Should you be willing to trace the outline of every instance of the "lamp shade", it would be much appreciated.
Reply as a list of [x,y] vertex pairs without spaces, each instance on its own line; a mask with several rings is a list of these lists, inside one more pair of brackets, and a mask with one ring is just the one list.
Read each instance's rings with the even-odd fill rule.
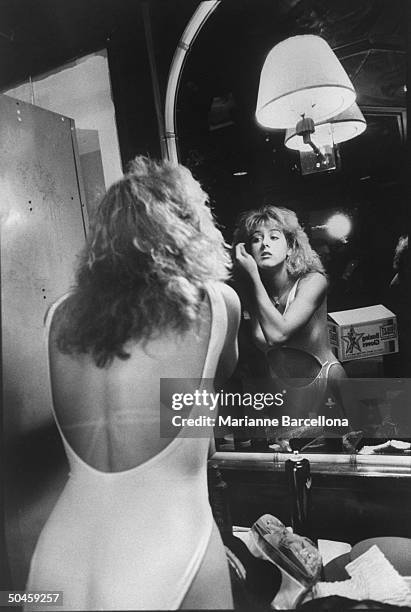
[[[311,137],[312,141],[319,147],[322,145],[329,144],[329,135],[331,131],[333,143],[337,144],[354,138],[364,132],[366,128],[366,121],[358,105],[355,102],[351,107],[346,110],[335,117],[333,117],[322,123],[315,125],[315,130]],[[302,135],[297,134],[296,128],[291,128],[286,131],[285,144],[288,148],[301,151],[312,151],[311,145],[304,143]]]
[[261,72],[256,111],[256,119],[262,126],[274,129],[293,128],[303,115],[312,118],[315,123],[320,123],[350,107],[355,101],[355,90],[347,74],[336,56],[326,41],[320,37],[312,35],[302,35],[289,38],[276,45],[267,56]]

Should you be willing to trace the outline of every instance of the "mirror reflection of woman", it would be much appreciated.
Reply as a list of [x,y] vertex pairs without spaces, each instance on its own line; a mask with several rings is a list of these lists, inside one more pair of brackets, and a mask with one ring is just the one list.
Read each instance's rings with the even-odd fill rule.
[[[228,278],[231,263],[222,235],[216,227],[203,190],[186,168],[136,157],[126,175],[109,189],[96,212],[95,222],[81,257],[74,290],[51,307],[47,318],[48,352],[54,413],[70,465],[70,477],[41,534],[32,559],[27,590],[64,592],[64,610],[120,610],[229,609],[233,605],[225,550],[211,512],[207,487],[207,458],[212,427],[200,437],[176,428],[169,437],[160,436],[160,381],[167,385],[202,385],[218,376],[221,381],[230,377],[237,361],[237,335],[240,306],[236,293],[222,282]],[[205,408],[196,405],[189,409],[189,417],[201,416]]]
[[[304,390],[306,401],[316,413],[321,408],[322,394],[326,392],[325,384],[330,378],[337,379],[345,377],[345,372],[331,350],[328,337],[326,296],[327,290],[327,280],[323,266],[317,254],[311,247],[307,236],[298,221],[296,214],[289,209],[271,206],[265,206],[258,210],[247,211],[239,219],[234,237],[236,269],[240,272],[244,307],[251,318],[251,331],[254,343],[265,355],[271,376],[280,379],[286,378],[305,379],[307,384]],[[286,440],[281,449],[290,450]]]

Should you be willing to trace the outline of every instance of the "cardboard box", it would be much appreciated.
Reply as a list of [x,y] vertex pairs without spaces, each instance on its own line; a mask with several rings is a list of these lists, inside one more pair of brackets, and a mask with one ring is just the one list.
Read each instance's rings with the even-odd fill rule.
[[398,352],[398,340],[397,323],[395,315],[383,305],[376,305],[367,307],[330,313],[328,315],[328,330],[331,347],[337,358],[342,362]]

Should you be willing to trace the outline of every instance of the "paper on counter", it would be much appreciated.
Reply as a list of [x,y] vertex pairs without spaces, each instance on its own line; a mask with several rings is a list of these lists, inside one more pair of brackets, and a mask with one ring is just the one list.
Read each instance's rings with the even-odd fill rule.
[[344,542],[318,539],[318,548],[321,555],[324,566],[331,561],[336,558],[340,556],[349,552],[352,548],[351,544]]
[[370,600],[400,606],[411,606],[411,592],[406,581],[395,569],[377,546],[373,545],[370,549],[348,564],[345,569],[352,579],[344,581],[327,583],[321,582],[316,585],[316,598],[333,595],[337,595],[359,601]]
[[405,452],[411,450],[411,444],[407,442],[396,440],[390,440],[382,444],[370,446],[365,446],[360,450],[358,454],[377,454],[382,453],[385,451],[392,452],[397,451],[401,451]]

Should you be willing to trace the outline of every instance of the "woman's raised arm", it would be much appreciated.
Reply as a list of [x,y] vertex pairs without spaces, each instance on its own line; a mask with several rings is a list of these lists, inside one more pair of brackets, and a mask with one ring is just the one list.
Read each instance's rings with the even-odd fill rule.
[[318,272],[312,272],[300,278],[295,298],[285,313],[281,314],[271,300],[263,283],[256,263],[253,257],[246,251],[244,243],[240,243],[235,246],[236,264],[248,275],[252,289],[249,293],[252,297],[249,304],[254,336],[258,343],[264,342],[270,346],[282,345],[296,332],[308,322],[325,297],[327,289],[327,281],[324,275]]
[[317,272],[313,272],[300,279],[295,298],[285,313],[281,314],[274,305],[269,296],[260,278],[254,282],[255,296],[252,315],[257,319],[267,344],[273,346],[283,344],[308,322],[314,313],[321,304],[326,294],[327,288],[327,282],[325,276]]

